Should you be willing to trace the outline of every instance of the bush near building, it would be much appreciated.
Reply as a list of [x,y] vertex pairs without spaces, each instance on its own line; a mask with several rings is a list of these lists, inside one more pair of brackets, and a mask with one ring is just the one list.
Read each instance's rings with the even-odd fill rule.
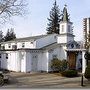
[[3,85],[4,82],[3,77],[4,77],[0,72],[0,85]]
[[90,80],[90,64],[89,62],[86,68],[85,73],[84,75],[86,79]]
[[58,71],[63,71],[67,69],[67,61],[65,60],[60,60],[57,58],[53,58],[53,61],[52,59],[50,65],[52,70],[57,72]]
[[86,62],[87,60],[87,65],[84,76],[85,76],[86,79],[90,80],[90,52],[86,51],[85,56]]
[[78,76],[78,72],[75,70],[68,70],[61,72],[61,75],[67,77],[77,77]]

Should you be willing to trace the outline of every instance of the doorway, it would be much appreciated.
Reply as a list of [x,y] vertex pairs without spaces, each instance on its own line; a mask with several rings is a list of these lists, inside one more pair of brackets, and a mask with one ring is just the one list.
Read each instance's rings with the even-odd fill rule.
[[74,52],[68,52],[68,61],[69,69],[76,69],[76,53]]
[[37,55],[33,55],[32,58],[32,64],[31,62],[32,66],[32,71],[36,72],[38,69],[38,56]]

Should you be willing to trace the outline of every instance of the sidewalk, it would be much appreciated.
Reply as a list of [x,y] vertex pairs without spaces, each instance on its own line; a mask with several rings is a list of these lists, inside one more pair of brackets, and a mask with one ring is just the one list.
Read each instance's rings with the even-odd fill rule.
[[11,72],[10,74],[9,72],[10,78],[10,83],[7,85],[5,85],[1,88],[46,88],[51,89],[55,88],[90,88],[90,82],[86,82],[88,81],[84,78],[84,86],[82,87],[81,84],[81,77],[68,78],[64,77],[49,73],[36,73],[32,74],[28,73],[19,73]]

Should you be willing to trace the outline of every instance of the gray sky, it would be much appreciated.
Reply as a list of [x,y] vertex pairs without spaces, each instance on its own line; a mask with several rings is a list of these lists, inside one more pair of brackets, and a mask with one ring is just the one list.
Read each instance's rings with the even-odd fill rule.
[[[13,22],[11,21],[7,24],[6,25],[2,25],[1,29],[4,33],[5,34],[8,28],[14,28],[15,34],[16,32],[17,37],[25,37],[33,35],[45,34],[46,33],[46,29],[48,21],[47,18],[49,18],[49,13],[53,5],[54,1],[55,0],[27,0],[28,4],[28,14],[24,17],[23,18],[19,17],[15,17],[13,18]],[[57,4],[59,5],[60,10],[62,10],[65,4],[67,4],[68,12],[70,15],[71,20],[73,23],[74,28],[73,32],[74,30],[74,35],[76,36],[75,39],[77,40],[81,40],[82,38],[83,29],[82,26],[82,22],[83,18],[88,17],[90,17],[90,0],[57,0]]]

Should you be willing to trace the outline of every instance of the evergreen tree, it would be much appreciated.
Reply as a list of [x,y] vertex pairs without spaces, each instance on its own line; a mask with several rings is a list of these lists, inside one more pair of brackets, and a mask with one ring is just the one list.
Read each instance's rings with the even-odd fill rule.
[[50,13],[50,18],[48,18],[49,23],[47,24],[48,26],[46,30],[47,30],[47,34],[53,34],[54,33],[59,34],[59,29],[60,15],[60,11],[59,13],[60,9],[59,11],[59,6],[57,6],[56,0],[55,0],[54,4],[52,5],[54,5],[51,10]]
[[0,43],[5,40],[4,39],[3,33],[4,32],[0,31]]
[[9,41],[15,39],[16,38],[16,34],[14,33],[14,29],[12,28],[10,29],[8,29],[5,37],[4,36],[5,41]]

